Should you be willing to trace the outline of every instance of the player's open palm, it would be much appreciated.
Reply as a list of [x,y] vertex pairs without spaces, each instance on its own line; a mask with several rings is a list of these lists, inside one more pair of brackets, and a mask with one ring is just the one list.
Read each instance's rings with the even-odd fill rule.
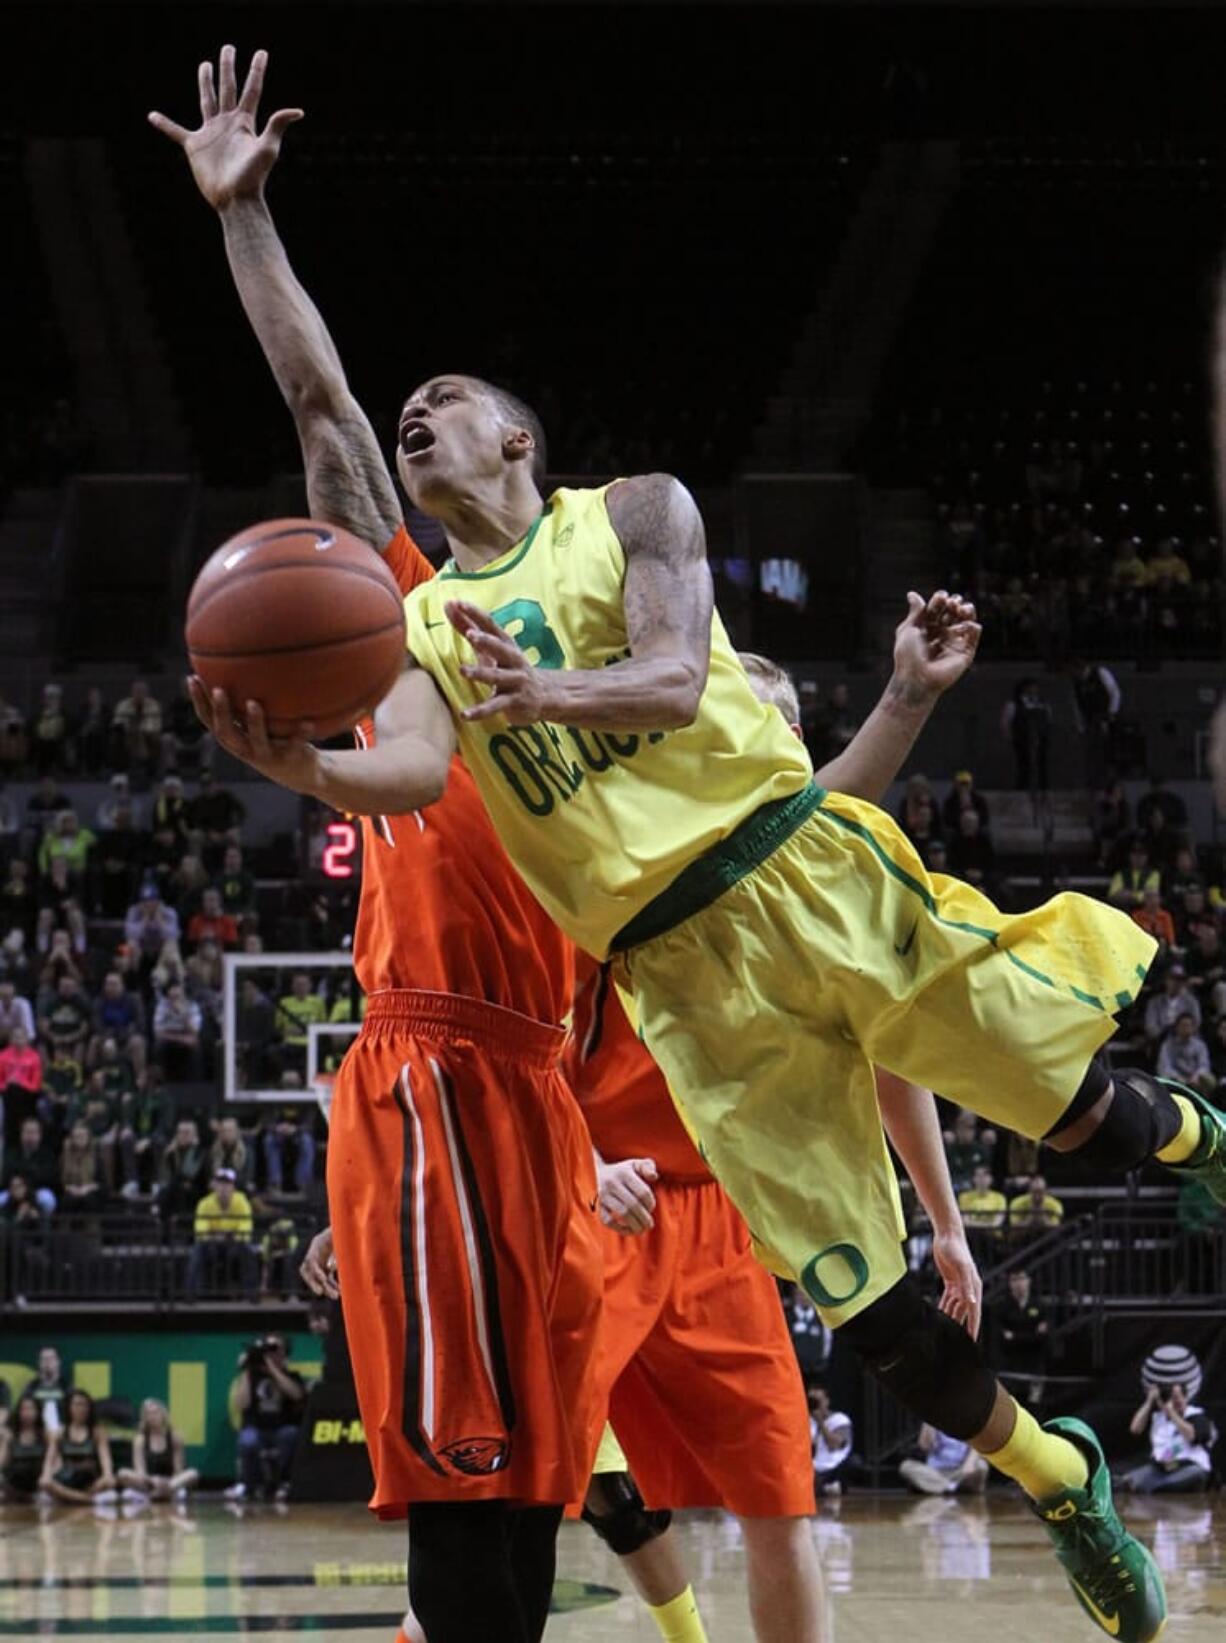
[[597,1164],[598,1200],[601,1221],[616,1231],[630,1235],[638,1235],[648,1231],[654,1226],[655,1195],[650,1184],[657,1179],[658,1171],[653,1159],[637,1158],[610,1164],[599,1160]]
[[216,82],[212,62],[200,63],[198,74],[201,126],[193,132],[157,112],[148,114],[150,124],[184,149],[200,192],[212,207],[221,212],[237,198],[258,196],[277,158],[286,128],[303,117],[302,109],[281,109],[270,117],[262,132],[257,130],[257,117],[268,58],[263,50],[255,52],[241,94],[236,85],[235,47],[227,45],[221,49]]

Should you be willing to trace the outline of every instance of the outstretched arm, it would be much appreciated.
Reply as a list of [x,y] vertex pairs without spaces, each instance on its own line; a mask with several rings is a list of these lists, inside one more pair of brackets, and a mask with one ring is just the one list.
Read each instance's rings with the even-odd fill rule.
[[303,116],[299,109],[274,112],[261,133],[255,129],[268,54],[256,51],[241,94],[237,90],[234,47],[224,46],[216,86],[211,62],[199,67],[200,127],[191,132],[160,114],[149,115],[152,124],[183,148],[200,192],[221,218],[228,260],[243,307],[295,421],[305,464],[309,508],[313,517],[342,526],[376,547],[383,547],[403,521],[395,487],[368,420],[350,391],[339,354],[315,305],[293,272],[265,200],[264,191],[287,127]]
[[311,743],[312,725],[302,724],[297,737],[273,740],[268,736],[262,708],[255,701],[244,704],[244,723],[237,722],[224,690],[209,691],[197,676],[188,681],[198,717],[223,748],[284,787],[315,797],[335,809],[361,815],[402,815],[432,804],[443,795],[456,738],[449,710],[430,677],[411,662],[375,714],[376,743],[370,748],[338,751],[318,748]]
[[630,658],[603,668],[563,670],[534,669],[514,642],[481,609],[462,601],[449,602],[446,615],[473,646],[477,661],[463,669],[465,675],[491,687],[491,696],[465,713],[467,719],[483,719],[502,712],[513,725],[547,720],[582,728],[661,730],[689,725],[696,715],[708,674],[713,593],[701,516],[687,489],[671,475],[652,474],[621,481],[608,491],[608,514],[627,558],[623,594]]
[[814,774],[820,786],[878,803],[900,770],[942,694],[966,672],[974,658],[981,632],[973,604],[941,591],[925,602],[917,592],[908,593],[908,613],[896,630],[893,673],[882,698],[846,749]]
[[950,1177],[934,1098],[931,1092],[882,1069],[876,1069],[878,1103],[885,1130],[904,1167],[933,1226],[933,1256],[944,1285],[940,1308],[977,1338],[981,1323],[982,1281],[967,1244],[962,1220]]

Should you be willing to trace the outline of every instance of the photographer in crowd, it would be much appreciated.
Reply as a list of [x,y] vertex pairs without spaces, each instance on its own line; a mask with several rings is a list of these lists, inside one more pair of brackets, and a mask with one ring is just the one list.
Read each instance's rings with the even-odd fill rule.
[[1202,1384],[1202,1371],[1196,1356],[1178,1345],[1158,1347],[1144,1362],[1141,1379],[1147,1395],[1130,1421],[1130,1431],[1137,1436],[1148,1432],[1151,1460],[1127,1473],[1121,1480],[1121,1485],[1137,1494],[1195,1492],[1206,1489],[1212,1472],[1210,1452],[1218,1434],[1204,1410],[1194,1402]]
[[263,1491],[281,1501],[288,1496],[290,1471],[305,1406],[306,1386],[300,1375],[288,1367],[288,1347],[283,1337],[274,1333],[254,1342],[240,1357],[240,1373],[233,1400],[243,1419],[237,1441],[240,1481],[225,1492],[228,1501],[256,1500]]

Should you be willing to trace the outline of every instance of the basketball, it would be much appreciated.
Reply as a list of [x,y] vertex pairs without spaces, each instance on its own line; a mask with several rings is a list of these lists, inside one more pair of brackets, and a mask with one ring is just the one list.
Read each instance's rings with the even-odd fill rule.
[[237,714],[250,699],[263,705],[270,734],[288,736],[301,721],[311,721],[317,740],[342,732],[370,713],[391,689],[405,663],[405,625],[402,599],[393,575],[376,552],[344,530],[307,519],[279,519],[259,523],[235,535],[214,552],[197,575],[187,604],[186,641],[191,665],[209,689],[224,688]]

